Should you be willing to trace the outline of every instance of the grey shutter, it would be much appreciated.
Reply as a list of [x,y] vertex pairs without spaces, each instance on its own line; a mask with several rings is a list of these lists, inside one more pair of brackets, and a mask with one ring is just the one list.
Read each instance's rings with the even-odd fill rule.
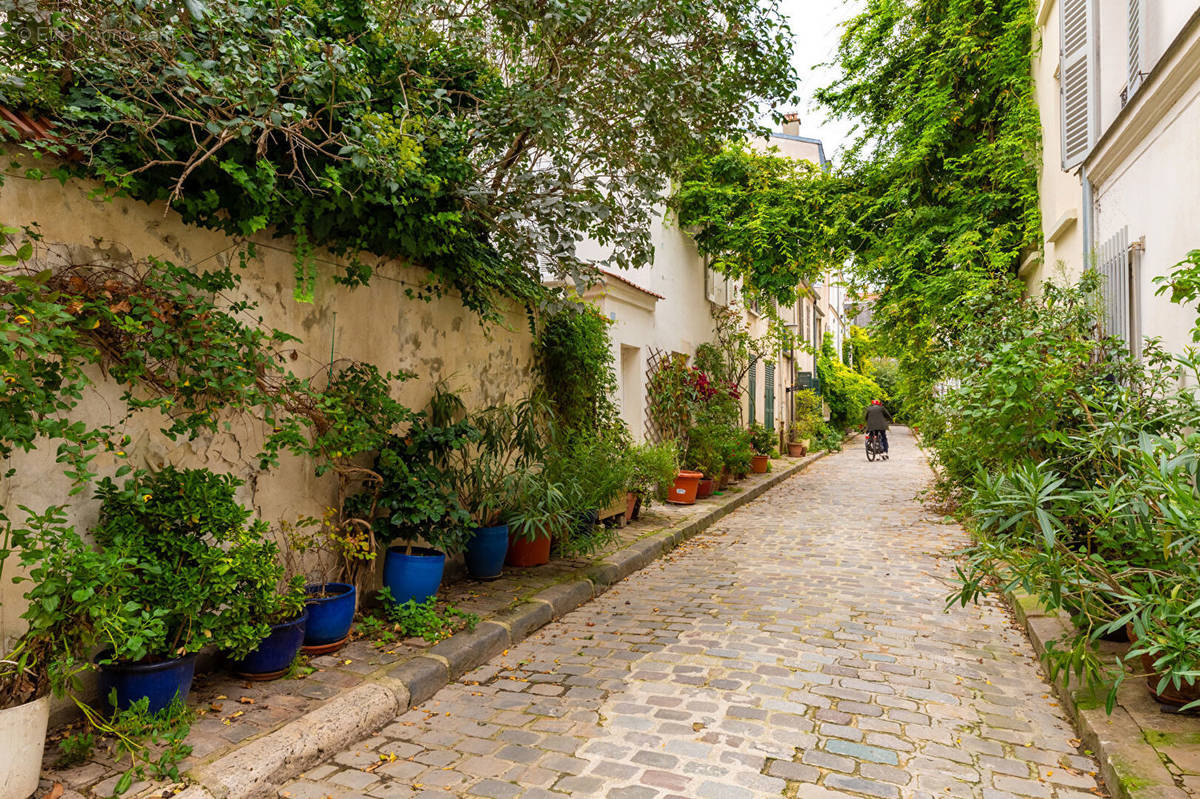
[[1140,81],[1141,73],[1141,21],[1140,16],[1141,0],[1129,0],[1128,29],[1128,73],[1127,90],[1129,97],[1135,91]]
[[1094,44],[1094,12],[1092,0],[1063,0],[1061,7],[1061,54],[1060,67],[1062,134],[1062,162],[1065,169],[1081,163],[1090,149],[1094,138],[1093,106],[1094,80],[1093,50]]
[[1104,317],[1102,321],[1102,333],[1107,336],[1117,336],[1128,344],[1130,340],[1130,282],[1128,231],[1124,226],[1101,246],[1099,255],[1100,269],[1103,280],[1102,295],[1104,302]]

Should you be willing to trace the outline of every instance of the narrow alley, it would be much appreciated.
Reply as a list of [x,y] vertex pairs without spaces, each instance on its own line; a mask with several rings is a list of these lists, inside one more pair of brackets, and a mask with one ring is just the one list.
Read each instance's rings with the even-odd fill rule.
[[925,459],[906,429],[893,430],[892,460],[868,464],[857,442],[727,517],[712,529],[448,687],[379,732],[279,789],[287,799],[447,797],[699,797],[704,798],[873,796],[1084,797],[1097,789],[1095,762],[1083,754],[1038,667],[1030,644],[998,602],[943,612],[954,574],[952,553],[967,540],[961,526],[946,523],[914,498],[931,476]]

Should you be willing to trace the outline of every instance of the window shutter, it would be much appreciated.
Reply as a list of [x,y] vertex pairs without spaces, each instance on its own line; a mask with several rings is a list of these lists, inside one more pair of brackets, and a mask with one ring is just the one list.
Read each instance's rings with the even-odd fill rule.
[[1062,160],[1064,168],[1070,168],[1082,162],[1092,145],[1094,134],[1093,114],[1094,74],[1092,52],[1094,40],[1094,13],[1091,0],[1063,0],[1061,7],[1061,70]]
[[774,379],[775,367],[773,363],[767,363],[765,366],[764,389],[764,426],[768,429],[774,430],[774,408],[775,390]]
[[1128,34],[1129,38],[1128,45],[1129,67],[1127,86],[1128,95],[1132,95],[1140,82],[1141,72],[1141,56],[1140,52],[1141,38],[1141,21],[1140,16],[1141,0],[1129,0]]
[[748,394],[748,420],[751,425],[755,424],[756,420],[756,399],[757,377],[757,358],[750,361],[749,371]]

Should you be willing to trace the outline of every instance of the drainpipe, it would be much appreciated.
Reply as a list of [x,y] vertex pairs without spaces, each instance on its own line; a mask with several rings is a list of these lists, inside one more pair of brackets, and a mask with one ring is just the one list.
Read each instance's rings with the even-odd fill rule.
[[1081,229],[1083,253],[1082,267],[1084,271],[1092,267],[1092,262],[1093,193],[1086,165],[1082,165],[1080,173],[1082,186],[1081,211]]

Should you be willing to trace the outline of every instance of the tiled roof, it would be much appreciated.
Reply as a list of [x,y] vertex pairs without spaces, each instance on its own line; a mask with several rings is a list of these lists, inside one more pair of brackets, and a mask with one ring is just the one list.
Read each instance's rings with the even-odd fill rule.
[[663,295],[658,294],[642,287],[636,284],[624,277],[614,272],[603,269],[597,270],[604,275],[628,286],[636,290],[658,299],[666,299]]

